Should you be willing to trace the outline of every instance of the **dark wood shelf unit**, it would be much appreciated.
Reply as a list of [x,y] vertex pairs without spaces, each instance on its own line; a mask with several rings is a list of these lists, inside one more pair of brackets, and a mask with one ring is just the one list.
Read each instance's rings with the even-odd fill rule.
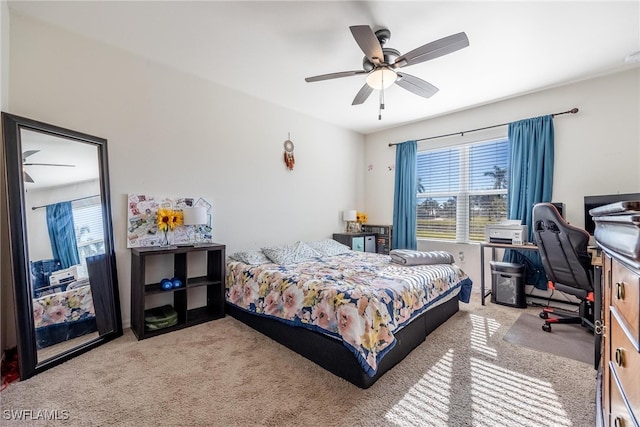
[[370,252],[376,252],[376,233],[353,232],[355,233],[346,232],[348,233],[334,233],[332,238],[340,243],[350,247],[353,251]]
[[376,233],[377,237],[376,245],[377,253],[384,254],[389,254],[391,249],[392,235],[392,225],[385,225],[363,224],[362,227],[362,231],[368,233]]
[[[224,317],[225,313],[224,283],[225,277],[225,245],[213,243],[209,245],[195,246],[176,246],[165,248],[132,248],[131,256],[131,326],[134,333],[139,340],[147,338]],[[178,316],[178,324],[157,330],[148,330],[144,323],[146,297],[160,294],[168,294],[173,296],[173,306]],[[184,286],[168,290],[162,290],[160,283],[146,283],[146,260],[151,256],[172,256],[173,262],[173,276],[181,280]],[[206,275],[190,277],[188,269],[188,254],[206,251]],[[196,288],[206,288],[206,302],[204,306],[188,309],[188,290]]]

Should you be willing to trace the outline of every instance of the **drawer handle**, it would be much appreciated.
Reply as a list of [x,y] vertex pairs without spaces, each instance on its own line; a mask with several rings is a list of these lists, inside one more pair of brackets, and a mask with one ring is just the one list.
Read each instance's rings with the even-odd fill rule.
[[624,420],[620,417],[619,416],[614,419],[614,426],[617,427],[624,427]]
[[623,367],[624,363],[624,352],[623,348],[617,348],[615,352],[615,359],[616,363],[619,367]]
[[594,323],[594,333],[598,335],[603,335],[604,333],[604,327],[605,327],[604,323],[600,320],[596,320]]
[[616,282],[616,298],[619,300],[623,300],[625,295],[624,287],[624,283],[622,282]]

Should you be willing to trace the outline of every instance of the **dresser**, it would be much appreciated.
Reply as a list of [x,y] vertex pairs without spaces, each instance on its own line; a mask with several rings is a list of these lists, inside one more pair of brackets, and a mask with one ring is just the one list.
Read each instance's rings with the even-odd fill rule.
[[638,417],[640,417],[640,331],[639,309],[640,269],[626,264],[618,258],[605,252],[603,260],[604,288],[603,320],[604,324],[603,335],[602,374],[602,402],[604,425],[609,426],[621,427],[638,425]]
[[602,333],[602,354],[598,380],[597,425],[617,427],[630,427],[639,425],[640,415],[640,234],[640,210],[636,215],[633,209],[625,211],[604,212],[601,217],[593,216],[596,223],[596,239],[603,252],[602,280],[603,288],[602,320],[600,324],[596,324],[596,333]]

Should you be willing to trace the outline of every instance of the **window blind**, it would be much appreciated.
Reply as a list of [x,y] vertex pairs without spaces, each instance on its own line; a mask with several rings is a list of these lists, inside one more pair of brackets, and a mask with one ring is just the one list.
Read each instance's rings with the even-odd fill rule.
[[418,193],[417,216],[417,237],[451,240],[463,242],[485,240],[485,225],[498,222],[506,218],[508,163],[509,157],[508,140],[503,138],[498,140],[462,144],[457,146],[420,151],[417,156]]
[[72,202],[74,225],[79,257],[80,255],[81,264],[86,265],[85,257],[102,254],[105,252],[104,243],[104,227],[102,207],[99,196]]

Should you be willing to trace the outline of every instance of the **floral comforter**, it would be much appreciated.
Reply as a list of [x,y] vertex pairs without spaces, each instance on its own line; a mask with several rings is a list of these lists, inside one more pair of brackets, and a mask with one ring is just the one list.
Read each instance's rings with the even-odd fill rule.
[[72,322],[89,318],[95,316],[93,301],[91,291],[91,287],[88,285],[48,295],[33,300],[33,311],[35,326],[36,328],[61,323]]
[[291,325],[304,327],[325,333],[340,339],[355,355],[366,373],[371,376],[375,375],[379,361],[396,343],[393,333],[431,306],[455,292],[464,285],[470,288],[472,280],[455,264],[424,265],[407,267],[392,263],[390,256],[368,253],[352,252],[345,254],[321,258],[290,265],[265,264],[254,266],[231,260],[227,262],[226,301],[240,308],[260,315],[278,319]]

